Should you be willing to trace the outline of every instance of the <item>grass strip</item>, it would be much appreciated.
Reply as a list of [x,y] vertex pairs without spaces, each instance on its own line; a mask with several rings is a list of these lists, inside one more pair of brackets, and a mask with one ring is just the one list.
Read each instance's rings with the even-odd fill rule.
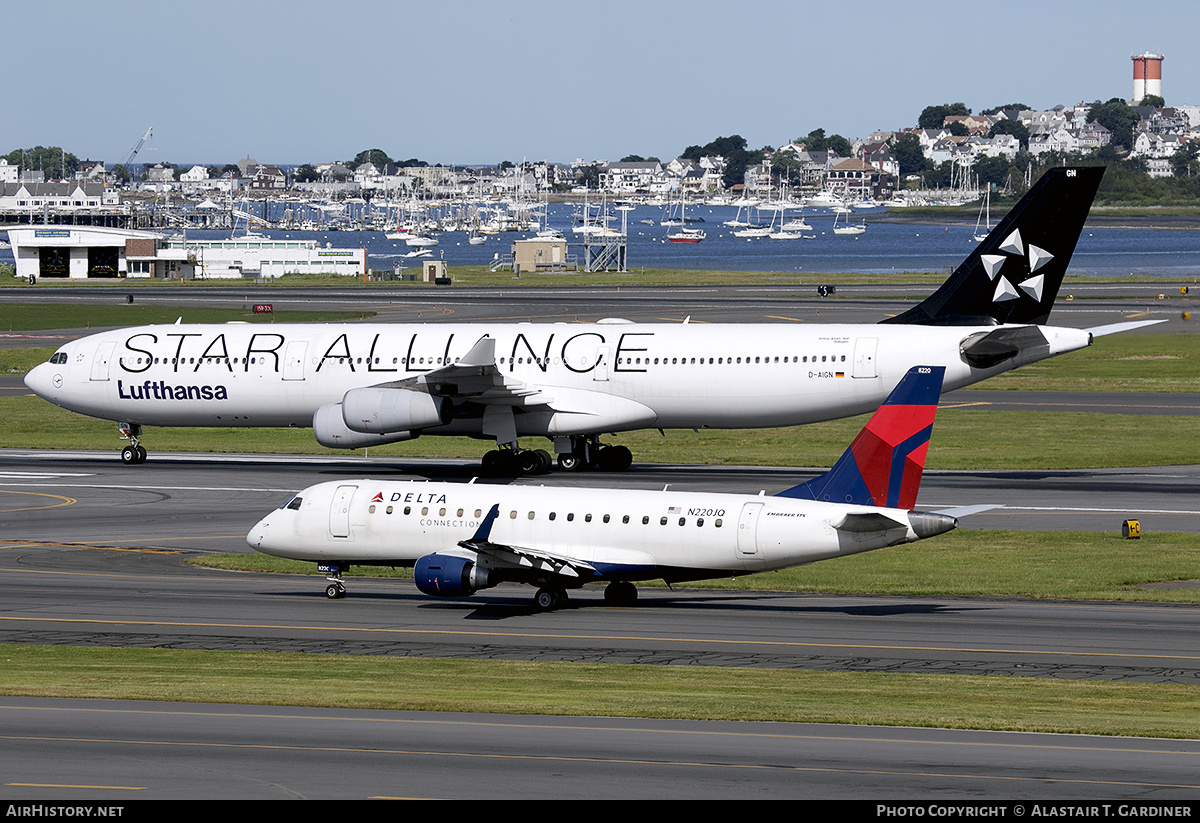
[[[927,463],[927,469],[1065,469],[1200,464],[1200,439],[1190,436],[1189,421],[1171,416],[1005,411],[967,408],[940,410]],[[605,440],[630,446],[639,463],[820,467],[832,465],[869,418],[865,416],[798,427],[756,430],[683,430],[623,432]],[[114,424],[67,412],[30,395],[0,397],[0,418],[5,419],[6,445],[42,449],[114,449],[121,445]],[[143,441],[153,460],[155,452],[310,454],[348,454],[319,447],[309,429],[265,429],[145,427]],[[493,445],[473,438],[423,437],[414,441],[369,448],[368,456],[395,457],[399,468],[410,458],[479,459]],[[529,437],[522,444],[536,448],[544,441]]]
[[334,707],[338,708],[861,724],[1181,738],[1200,738],[1200,686],[1051,680],[1017,677],[855,673],[688,666],[662,666],[433,659],[287,653],[88,648],[0,645],[0,693],[7,695]]

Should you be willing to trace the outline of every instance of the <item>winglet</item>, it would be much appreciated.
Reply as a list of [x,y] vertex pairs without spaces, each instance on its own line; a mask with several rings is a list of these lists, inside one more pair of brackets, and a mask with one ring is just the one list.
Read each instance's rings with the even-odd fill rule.
[[915,504],[945,371],[942,366],[919,366],[910,369],[830,471],[819,477],[783,491],[777,496],[912,510]]

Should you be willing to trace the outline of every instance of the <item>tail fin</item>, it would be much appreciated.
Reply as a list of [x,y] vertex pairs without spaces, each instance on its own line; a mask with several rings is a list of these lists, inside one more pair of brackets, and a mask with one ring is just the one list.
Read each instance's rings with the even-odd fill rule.
[[914,308],[881,322],[888,323],[936,325],[1045,324],[1104,173],[1104,167],[1050,168],[939,289]]
[[919,366],[909,370],[830,471],[819,477],[781,492],[778,496],[912,510],[915,504],[945,371],[945,366]]

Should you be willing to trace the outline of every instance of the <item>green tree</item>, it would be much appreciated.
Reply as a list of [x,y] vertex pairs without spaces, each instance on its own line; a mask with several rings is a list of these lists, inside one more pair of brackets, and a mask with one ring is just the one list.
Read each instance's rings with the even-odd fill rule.
[[642,156],[633,154],[623,157],[619,162],[623,163],[630,162],[645,162],[645,160]]
[[892,149],[898,161],[901,175],[920,173],[926,169],[927,161],[923,153],[918,137],[912,133],[907,133],[902,135],[894,141]]
[[47,179],[71,179],[78,168],[79,160],[74,154],[66,152],[60,147],[49,147],[38,146],[28,149],[15,149],[5,156],[10,165],[16,165],[25,171],[42,171]]
[[981,111],[980,114],[985,115],[992,115],[1004,110],[1014,109],[1019,110],[1030,110],[1031,107],[1023,103],[1010,103],[986,109]]
[[1128,150],[1132,148],[1134,128],[1139,120],[1136,110],[1129,106],[1122,98],[1113,98],[1102,104],[1097,100],[1090,108],[1087,118],[1087,122],[1099,122],[1111,131],[1112,136],[1111,141],[1113,145]]
[[379,149],[375,148],[359,152],[351,162],[346,165],[355,170],[358,166],[369,162],[377,168],[382,168],[387,165],[395,165],[391,159],[386,153]]
[[972,113],[961,101],[934,106],[927,106],[918,117],[918,126],[923,129],[936,129],[942,127],[946,116],[966,116]]
[[1179,178],[1196,176],[1200,169],[1200,143],[1191,142],[1180,145],[1171,159],[1171,163],[1174,175]]
[[988,134],[989,137],[993,137],[999,134],[1009,134],[1018,138],[1022,150],[1028,149],[1029,135],[1028,129],[1022,122],[1015,120],[1001,120],[992,127]]
[[1151,94],[1147,94],[1138,104],[1140,106],[1151,106],[1157,108],[1161,108],[1165,106],[1165,100],[1160,96]]
[[295,182],[305,183],[314,182],[319,179],[319,175],[314,167],[310,164],[304,164],[297,168],[294,174],[294,178]]

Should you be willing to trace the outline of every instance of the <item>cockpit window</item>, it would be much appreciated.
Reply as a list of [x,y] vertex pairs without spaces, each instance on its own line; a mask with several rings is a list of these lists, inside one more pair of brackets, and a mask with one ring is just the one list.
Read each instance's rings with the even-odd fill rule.
[[66,352],[60,351],[52,355],[49,362],[53,364],[66,364],[68,359]]
[[294,497],[281,508],[291,510],[300,510],[302,502],[302,498],[298,496]]

